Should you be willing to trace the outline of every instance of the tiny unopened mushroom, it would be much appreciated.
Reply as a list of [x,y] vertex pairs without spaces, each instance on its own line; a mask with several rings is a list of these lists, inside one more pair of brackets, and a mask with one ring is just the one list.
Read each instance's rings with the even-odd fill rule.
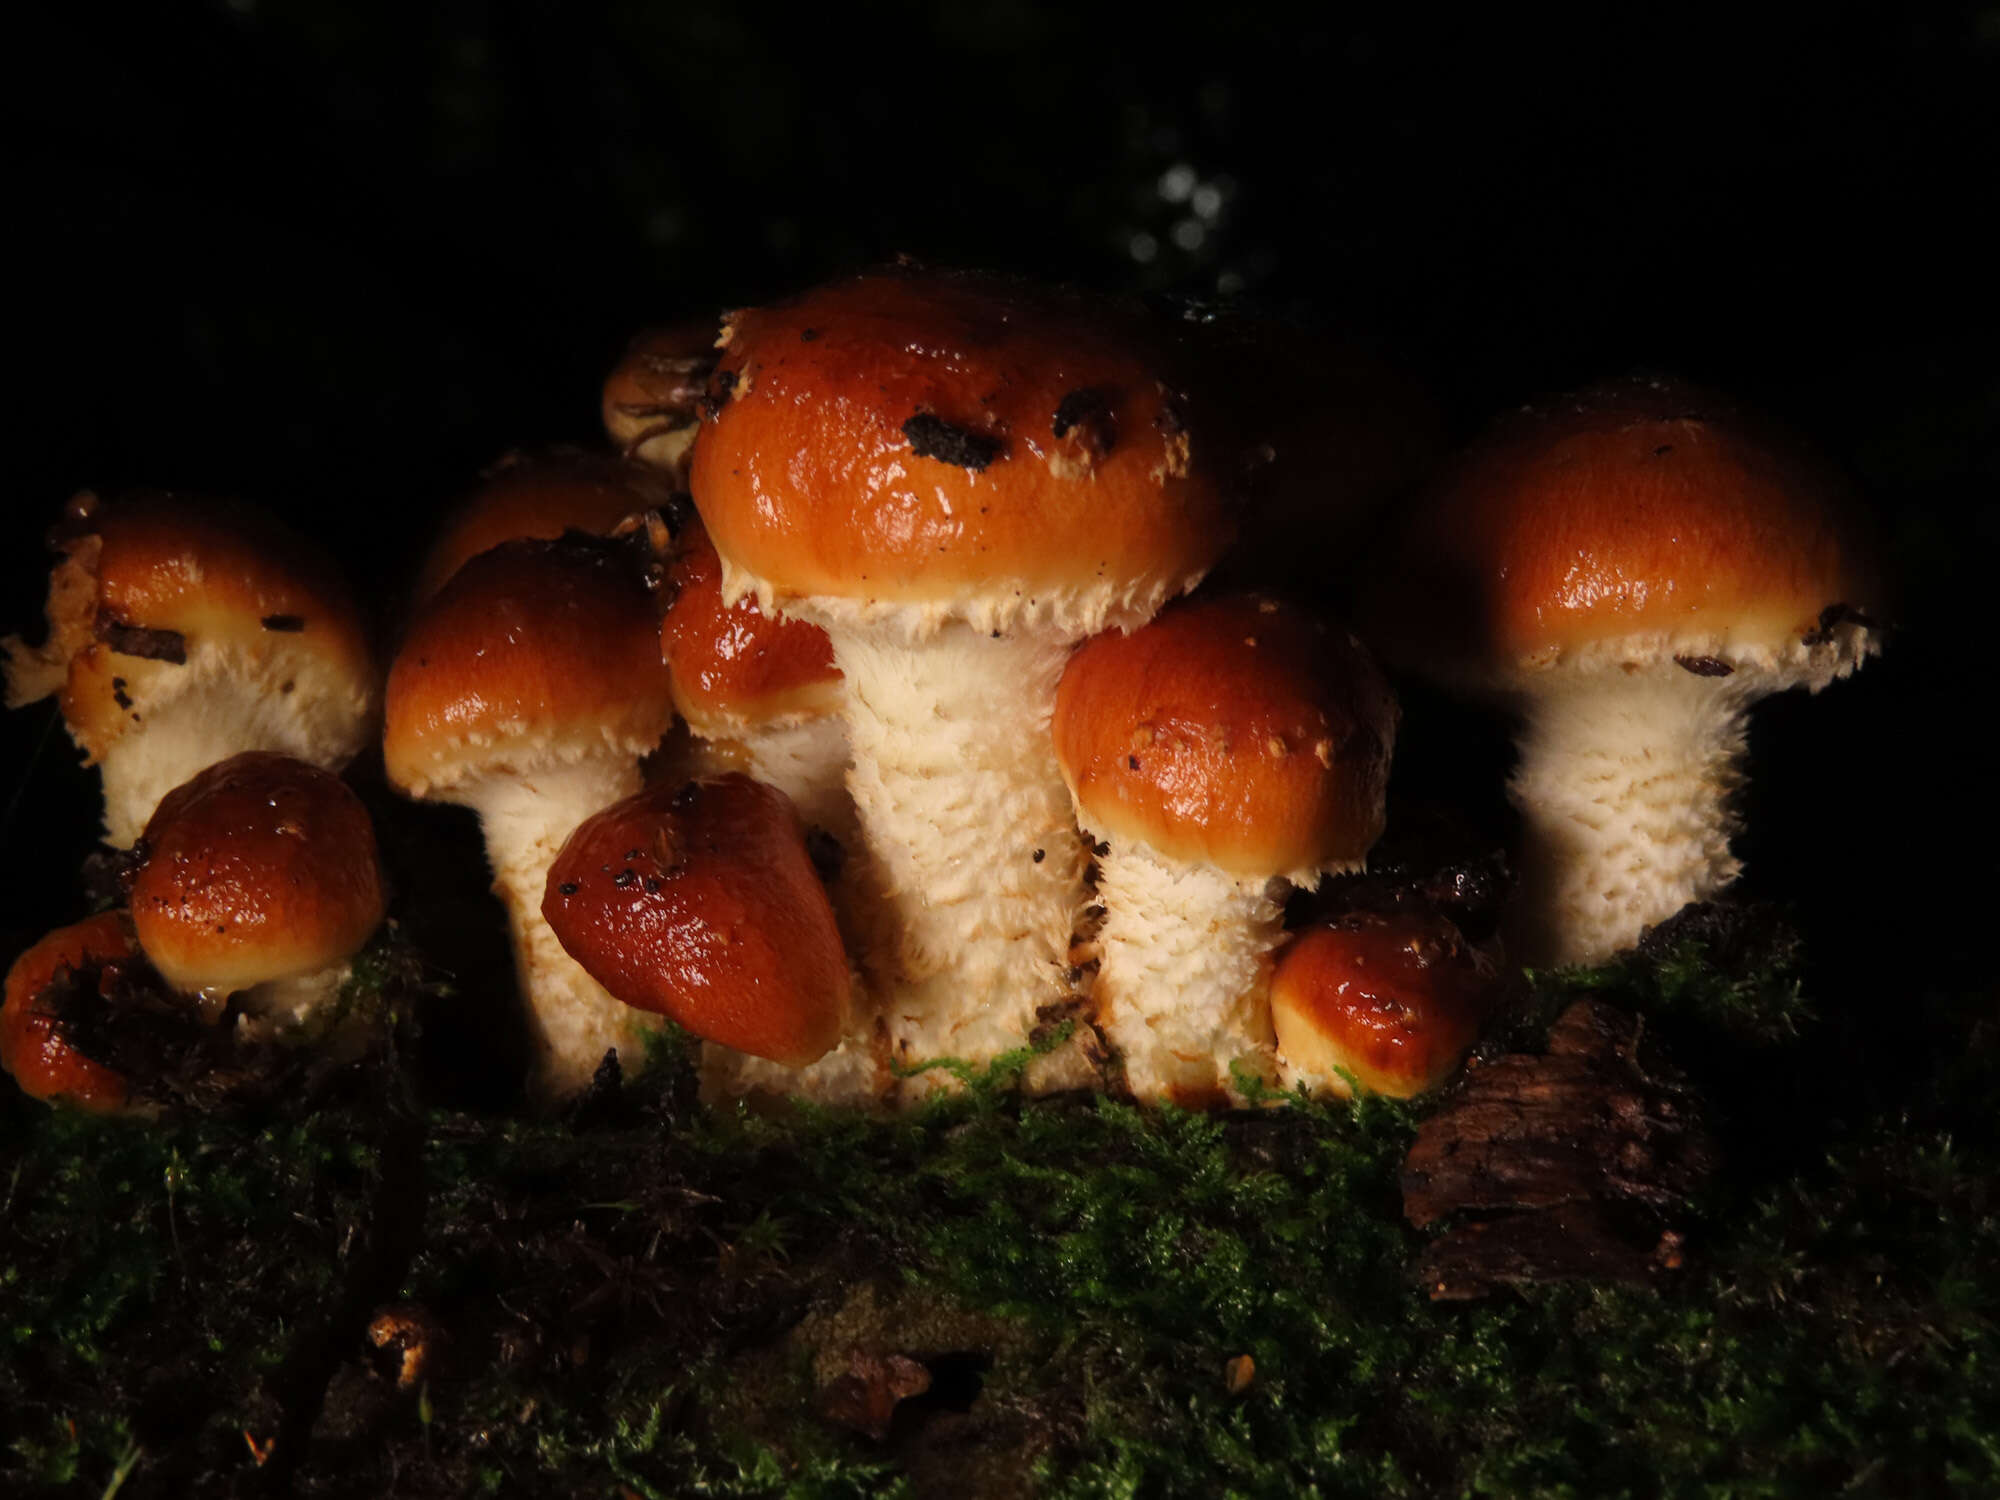
[[1520,899],[1513,919],[1514,951],[1532,964],[1599,962],[1636,941],[1644,929],[1725,888],[1741,869],[1729,846],[1738,819],[1731,803],[1744,778],[1746,712],[1758,698],[1796,686],[1817,692],[1879,650],[1883,582],[1872,546],[1837,482],[1786,438],[1763,431],[1718,397],[1674,381],[1631,378],[1523,410],[1500,425],[1409,513],[1374,571],[1361,623],[1384,656],[1472,695],[1499,701],[1521,716],[1520,760],[1509,790],[1523,817]]
[[1105,634],[1079,647],[1062,678],[1053,723],[1054,744],[1082,826],[1100,840],[1098,902],[1106,911],[1097,938],[1100,966],[1093,995],[1099,1027],[1123,1057],[1127,1085],[1138,1095],[1206,1105],[1227,1096],[1232,1064],[1269,1080],[1274,1070],[1265,990],[1271,953],[1281,940],[1287,886],[1314,887],[1325,873],[1357,869],[1379,834],[1398,709],[1383,679],[1351,636],[1293,607],[1257,595],[1184,601],[1129,635]]
[[605,382],[602,394],[602,419],[607,436],[622,454],[658,469],[684,491],[692,445],[698,429],[700,407],[707,394],[707,381],[717,362],[717,320],[711,317],[645,331],[636,336]]
[[546,1096],[568,1095],[585,1086],[607,1050],[617,1050],[628,1072],[643,1064],[643,1018],[605,993],[561,948],[540,915],[547,871],[563,841],[585,817],[639,790],[641,757],[653,749],[672,722],[673,712],[656,611],[627,547],[574,534],[555,541],[514,540],[469,561],[414,618],[388,678],[384,750],[389,779],[409,796],[467,805],[479,812],[497,893],[505,904],[537,1052],[535,1088]]
[[593,815],[576,828],[548,872],[542,910],[562,946],[613,995],[642,1011],[666,1014],[697,1037],[792,1068],[805,1068],[837,1045],[847,1022],[849,967],[830,904],[808,854],[796,812],[781,792],[738,773],[672,786],[656,786]]
[[677,491],[656,469],[626,459],[574,449],[557,449],[539,453],[510,453],[484,473],[479,485],[443,524],[420,571],[413,593],[417,604],[429,599],[471,558],[504,542],[519,539],[553,540],[570,530],[606,535],[628,516],[665,507]]
[[40,649],[6,640],[7,704],[16,708],[56,692],[71,736],[102,775],[106,841],[129,848],[162,796],[202,769],[244,749],[273,750],[337,770],[367,743],[378,700],[378,683],[357,611],[332,569],[309,545],[265,513],[238,505],[149,492],[105,504],[86,494],[74,500],[56,539],[63,556],[52,572],[48,600],[49,637]]
[[141,962],[124,913],[106,912],[52,932],[21,954],[11,967],[5,981],[4,1005],[0,1005],[0,1065],[29,1097],[93,1113],[118,1115],[132,1106],[129,1081],[117,1071],[85,1056],[66,1036],[49,1001],[53,987],[68,977],[102,975],[121,963]]
[[1291,938],[1278,958],[1268,991],[1283,1084],[1350,1098],[1355,1084],[1370,1092],[1406,1099],[1431,1090],[1450,1077],[1474,1042],[1498,994],[1496,966],[1445,918],[1418,910],[1385,914],[1353,914],[1307,929]]
[[210,767],[165,796],[147,825],[129,899],[137,943],[168,984],[218,1013],[233,997],[246,1032],[255,1038],[323,1041],[341,1047],[366,1038],[367,1017],[342,1015],[338,1000],[352,960],[382,923],[385,891],[372,822],[358,796],[331,771],[273,752],[246,752]]
[[867,879],[878,883],[898,941],[868,959],[901,1058],[985,1061],[1026,1042],[1041,1010],[1073,999],[1068,946],[1086,864],[1046,729],[1068,648],[1099,629],[1136,626],[1199,580],[1234,535],[1224,459],[1182,397],[1181,354],[1167,332],[1119,307],[1004,279],[904,269],[860,275],[730,318],[691,472],[691,491],[723,563],[724,598],[754,593],[765,612],[804,617],[827,629],[842,676]]

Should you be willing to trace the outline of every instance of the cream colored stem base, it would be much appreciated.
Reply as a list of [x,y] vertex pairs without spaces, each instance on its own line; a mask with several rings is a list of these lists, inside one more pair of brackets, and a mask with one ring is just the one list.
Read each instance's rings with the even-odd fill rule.
[[536,1054],[530,1089],[543,1100],[566,1098],[586,1086],[607,1050],[617,1050],[627,1075],[640,1071],[644,1061],[643,1036],[659,1024],[656,1018],[621,1003],[600,987],[564,950],[540,913],[549,868],[570,832],[588,816],[640,790],[640,772],[632,759],[606,757],[543,771],[518,779],[495,779],[482,783],[466,799],[480,813],[496,892],[505,906]]
[[1036,1025],[1037,1008],[1068,999],[1068,947],[1081,897],[1085,856],[1048,734],[1055,688],[1068,654],[1065,640],[992,634],[954,623],[917,637],[895,625],[835,619],[826,622],[843,677],[853,760],[849,780],[867,858],[859,877],[873,883],[890,936],[866,958],[885,1011],[892,1053],[901,1065],[946,1056],[978,1064],[1024,1044]]
[[1541,698],[1529,709],[1510,793],[1523,818],[1521,882],[1511,933],[1515,955],[1533,965],[1595,964],[1633,945],[1647,927],[1714,895],[1735,879],[1741,867],[1728,848],[1736,823],[1730,800],[1742,782],[1746,703],[1729,678],[1707,678],[1675,669],[1670,675],[1597,673],[1575,687]]
[[1265,882],[1245,883],[1214,869],[1173,868],[1141,845],[1117,844],[1101,859],[1097,900],[1107,909],[1097,942],[1101,963],[1093,995],[1105,1037],[1122,1057],[1127,1085],[1143,1100],[1171,1099],[1193,1105],[1211,1104],[1230,1093],[1231,1063],[1239,1063],[1266,1082],[1274,1076],[1274,1044],[1267,996],[1271,954],[1283,939],[1283,908]]

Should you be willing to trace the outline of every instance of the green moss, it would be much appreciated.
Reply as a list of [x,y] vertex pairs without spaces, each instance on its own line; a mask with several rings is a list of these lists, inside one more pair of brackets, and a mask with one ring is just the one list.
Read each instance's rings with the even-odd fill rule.
[[[1690,1269],[1656,1294],[1572,1284],[1466,1305],[1431,1304],[1409,1276],[1419,1237],[1401,1221],[1397,1171],[1423,1107],[1368,1101],[1355,1108],[1283,1100],[1223,1117],[1015,1093],[1025,1054],[889,1120],[824,1109],[700,1111],[685,1053],[669,1039],[644,1077],[553,1122],[435,1113],[408,1150],[422,1172],[408,1199],[367,1190],[381,1149],[337,1113],[258,1127],[214,1121],[160,1133],[42,1117],[11,1151],[0,1307],[52,1379],[16,1382],[0,1477],[94,1494],[148,1428],[126,1372],[154,1354],[138,1330],[171,1326],[180,1355],[226,1374],[190,1437],[139,1462],[126,1493],[163,1493],[161,1476],[241,1473],[240,1410],[268,1394],[298,1426],[297,1493],[730,1495],[1802,1494],[2000,1488],[1995,1205],[1994,1068],[1946,1006],[1925,1101],[1790,1121],[1800,1152],[1754,1150],[1802,1093],[1740,1090],[1728,1122],[1729,1170],[1689,1243]],[[1745,941],[1743,927],[1685,930],[1641,961],[1539,981],[1545,1011],[1584,991],[1639,1009],[1711,1050],[1683,1058],[1702,1079],[1744,1079],[1789,1060],[1821,1067],[1843,1033],[1804,1022],[1794,947]],[[337,1228],[395,1214],[408,1247],[377,1283],[378,1299],[419,1303],[448,1334],[419,1385],[397,1389],[395,1360],[328,1315],[330,1384],[285,1383],[316,1309],[353,1280]],[[823,1420],[819,1396],[857,1349],[933,1361],[941,1393],[907,1402],[881,1444]],[[184,1275],[179,1260],[254,1272]],[[1228,1369],[1247,1355],[1255,1375],[1232,1390]]]

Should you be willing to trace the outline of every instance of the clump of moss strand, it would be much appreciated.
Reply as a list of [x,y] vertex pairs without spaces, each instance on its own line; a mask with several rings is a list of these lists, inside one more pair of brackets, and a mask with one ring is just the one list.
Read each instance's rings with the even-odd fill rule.
[[[150,1170],[196,1138],[25,1116],[0,1165],[37,1208],[7,1210],[0,1296],[8,1320],[64,1332],[60,1377],[9,1388],[6,1475],[96,1495],[138,1445],[119,1494],[231,1493],[257,1474],[231,1427],[263,1392],[295,1440],[287,1482],[300,1495],[1337,1495],[1978,1492],[2000,1486],[2000,1293],[1983,1269],[2000,1260],[1992,1042],[1951,1015],[1938,1019],[1939,1067],[1924,1101],[1815,1122],[1816,1149],[1781,1161],[1734,1149],[1764,1122],[1739,1108],[1723,1147],[1728,1179],[1657,1293],[1566,1282],[1468,1304],[1431,1303],[1410,1276],[1423,1239],[1402,1220],[1398,1170],[1425,1105],[1281,1103],[1225,1116],[1142,1109],[1108,1098],[1021,1099],[1016,1057],[899,1119],[815,1109],[703,1111],[689,1069],[669,1054],[641,1080],[605,1078],[566,1119],[534,1122],[434,1111],[408,1141],[409,1196],[375,1190],[382,1169],[327,1158],[336,1114],[274,1130],[216,1124],[200,1213],[183,1185],[169,1221],[157,1181],[110,1199],[104,1140]],[[1611,1005],[1688,1018],[1740,1057],[1812,1056],[1821,1028],[1708,1025],[1789,990],[1770,948],[1691,927],[1672,952],[1541,980],[1535,1005],[1554,1008],[1582,987]],[[213,1329],[224,1380],[176,1446],[144,1426],[137,1308],[166,1320],[154,1345]],[[869,1432],[848,1413],[892,1359],[908,1394]],[[404,1250],[357,1279],[340,1249],[341,1224]],[[413,1343],[365,1336],[379,1303],[430,1329]],[[227,1261],[248,1222],[296,1249]],[[273,1381],[263,1371],[311,1364],[292,1350],[322,1338],[315,1380]],[[324,1311],[334,1286],[376,1301],[343,1321]],[[219,1209],[256,1158],[262,1200]],[[1698,1080],[1728,1072],[1727,1057],[1682,1057]],[[182,1275],[181,1257],[231,1276]]]

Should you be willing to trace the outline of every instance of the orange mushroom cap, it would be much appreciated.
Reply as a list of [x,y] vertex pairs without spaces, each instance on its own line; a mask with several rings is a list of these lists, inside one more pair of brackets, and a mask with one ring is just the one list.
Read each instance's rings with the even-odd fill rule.
[[1357,864],[1380,834],[1397,706],[1378,670],[1349,634],[1289,605],[1256,595],[1187,600],[1128,635],[1105,633],[1086,642],[1073,656],[1059,686],[1052,730],[1058,756],[1084,825],[1101,838],[1134,839],[1182,863],[1208,863],[1245,879],[1297,874],[1311,884],[1324,866]]
[[218,763],[167,795],[148,824],[142,844],[145,856],[131,889],[132,922],[139,944],[164,978],[182,992],[213,990],[231,993],[271,981],[314,973],[341,963],[360,950],[383,920],[385,893],[372,823],[358,796],[334,773],[270,752],[249,752]]
[[52,932],[26,951],[13,963],[5,982],[4,1006],[0,1006],[0,1063],[29,1097],[66,1104],[93,1113],[119,1113],[129,1104],[129,1085],[119,1073],[86,1057],[68,1042],[44,1001],[45,994],[64,972],[101,971],[100,985],[117,964],[140,960],[123,913],[106,912]]
[[414,596],[419,603],[430,599],[469,559],[503,543],[518,539],[553,540],[572,530],[604,535],[631,514],[664,507],[674,499],[675,487],[653,468],[621,458],[575,450],[559,450],[542,454],[510,454],[486,472],[479,486],[444,525],[419,574]]
[[1415,1097],[1447,1079],[1474,1042],[1495,998],[1497,982],[1493,964],[1446,920],[1423,912],[1354,914],[1302,932],[1292,939],[1277,961],[1268,992],[1279,1055],[1293,1072],[1345,1097],[1351,1091],[1342,1070],[1370,1091],[1398,1098]]
[[629,1006],[664,1014],[706,1040],[791,1066],[810,1064],[839,1043],[849,1004],[849,967],[830,904],[807,852],[797,814],[782,793],[738,773],[651,789],[586,819],[573,833],[551,867],[542,913],[563,946],[605,989]]
[[691,490],[720,554],[785,597],[816,596],[873,605],[910,605],[997,626],[1024,618],[1056,618],[1096,629],[1107,619],[1138,620],[1200,578],[1235,536],[1234,450],[1209,436],[1210,419],[1187,394],[1189,355],[1177,332],[1117,305],[1001,277],[901,269],[858,275],[727,319],[714,409],[695,444]]
[[723,603],[720,560],[699,521],[691,523],[678,539],[679,554],[667,573],[671,600],[662,622],[662,649],[671,670],[676,707],[696,732],[714,738],[744,727],[792,716],[816,716],[836,709],[840,671],[834,666],[831,643],[823,629],[808,623],[765,616],[754,597],[746,596],[729,606]]
[[1815,640],[1840,618],[1880,616],[1885,585],[1868,533],[1840,482],[1791,440],[1748,419],[1722,397],[1675,380],[1633,377],[1525,408],[1500,424],[1412,507],[1363,602],[1369,638],[1394,658],[1449,677],[1501,677],[1548,667],[1592,648],[1631,641],[1641,661],[1681,655],[1779,654]]

